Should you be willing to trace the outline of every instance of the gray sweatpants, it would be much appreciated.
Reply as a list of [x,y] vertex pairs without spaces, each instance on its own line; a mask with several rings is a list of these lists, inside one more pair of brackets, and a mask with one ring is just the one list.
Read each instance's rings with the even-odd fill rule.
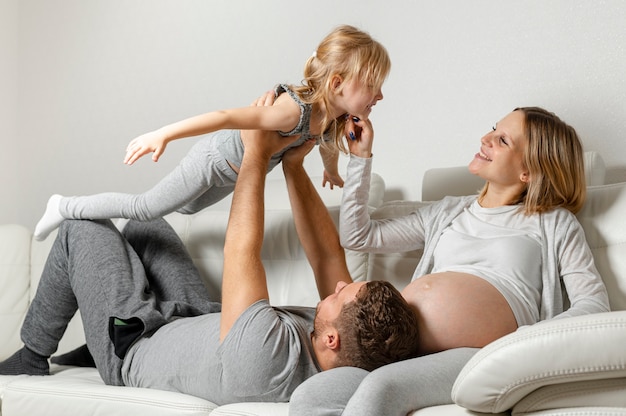
[[293,393],[290,401],[289,414],[295,416],[406,416],[408,412],[427,407],[452,403],[451,394],[453,383],[466,362],[479,350],[474,348],[459,348],[386,365],[371,372],[352,367],[341,367],[319,373],[303,382]]
[[174,231],[163,219],[150,222],[129,221],[121,235],[110,221],[64,221],[47,259],[36,294],[30,306],[22,327],[21,339],[33,351],[45,356],[53,355],[71,318],[80,309],[87,344],[102,378],[108,385],[123,385],[120,372],[122,361],[115,353],[115,347],[109,334],[111,317],[123,319],[138,318],[143,324],[143,333],[151,333],[176,317],[185,317],[220,311],[221,305],[211,299],[184,246]]
[[159,218],[175,211],[185,214],[193,214],[219,201],[233,192],[237,176],[217,149],[215,138],[211,136],[201,140],[193,146],[177,167],[151,189],[141,194],[133,194],[109,192],[87,196],[65,197],[61,199],[59,208],[62,216],[68,219],[98,219],[123,218],[147,221]]

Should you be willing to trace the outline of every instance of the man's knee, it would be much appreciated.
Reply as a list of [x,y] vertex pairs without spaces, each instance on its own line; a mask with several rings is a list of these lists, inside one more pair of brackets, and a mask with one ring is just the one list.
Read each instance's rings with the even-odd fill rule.
[[61,235],[65,236],[72,235],[93,235],[111,228],[112,224],[110,220],[74,220],[66,219],[60,224],[58,232]]

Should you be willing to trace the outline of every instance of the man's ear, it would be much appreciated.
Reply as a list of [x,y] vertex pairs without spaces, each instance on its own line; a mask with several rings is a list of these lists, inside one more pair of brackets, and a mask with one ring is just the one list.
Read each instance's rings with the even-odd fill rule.
[[340,338],[337,329],[333,327],[329,327],[325,332],[323,336],[324,336],[324,345],[329,349],[335,351],[339,349],[340,343]]

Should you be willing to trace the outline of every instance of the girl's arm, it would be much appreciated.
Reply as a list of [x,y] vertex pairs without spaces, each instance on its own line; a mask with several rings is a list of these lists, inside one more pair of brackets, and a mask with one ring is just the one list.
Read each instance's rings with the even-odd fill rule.
[[323,183],[322,187],[329,183],[331,190],[334,186],[343,187],[344,182],[338,171],[339,150],[334,147],[321,144],[319,147],[319,151],[321,156],[324,167]]
[[300,117],[300,107],[285,93],[277,98],[275,105],[268,107],[254,106],[210,112],[170,124],[159,129],[142,135],[132,140],[127,147],[124,163],[131,165],[141,157],[151,152],[153,153],[152,159],[156,162],[164,151],[169,142],[177,139],[201,135],[224,129],[249,130],[255,129],[277,131],[290,131],[298,124]]

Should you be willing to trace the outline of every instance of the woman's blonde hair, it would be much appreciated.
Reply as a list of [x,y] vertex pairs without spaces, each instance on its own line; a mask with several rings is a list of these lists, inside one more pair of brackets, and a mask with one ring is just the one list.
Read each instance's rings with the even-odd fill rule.
[[586,184],[582,144],[574,128],[564,122],[554,114],[538,107],[523,107],[513,110],[524,112],[524,129],[527,139],[527,146],[524,152],[524,165],[528,170],[530,179],[527,187],[521,195],[517,203],[523,204],[523,210],[527,215],[544,212],[560,207],[564,208],[575,214],[582,208],[586,197]]
[[[304,70],[304,78],[301,86],[291,86],[305,103],[321,105],[327,110],[331,109],[329,99],[332,88],[332,78],[337,75],[345,81],[356,79],[375,90],[381,88],[391,68],[391,63],[386,49],[368,34],[352,26],[342,25],[334,30],[323,39],[311,57],[307,60]],[[343,116],[336,119],[330,119],[327,111],[322,121],[322,132],[329,134],[333,141],[340,150],[347,152],[343,139],[345,120]]]

